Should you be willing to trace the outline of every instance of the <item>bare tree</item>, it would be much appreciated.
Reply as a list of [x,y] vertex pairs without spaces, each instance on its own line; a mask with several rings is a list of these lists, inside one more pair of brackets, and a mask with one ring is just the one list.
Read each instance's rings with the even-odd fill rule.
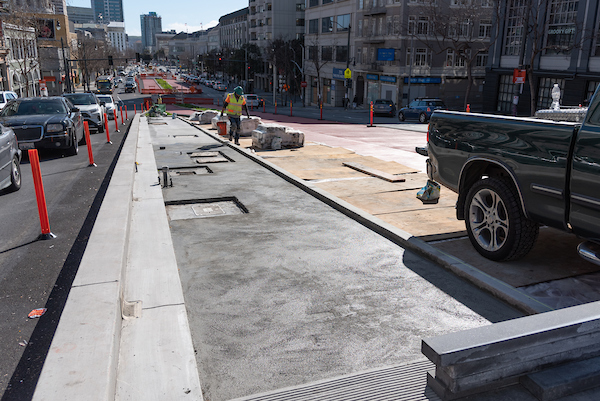
[[487,1],[463,0],[421,0],[419,6],[413,8],[415,14],[409,15],[408,22],[405,27],[405,32],[407,36],[421,43],[433,53],[446,55],[445,68],[451,67],[466,70],[467,84],[463,107],[466,109],[473,84],[473,69],[478,60],[484,60],[497,35],[492,34],[492,21],[498,15],[497,2],[492,0]]
[[321,77],[320,75],[323,68],[331,61],[326,58],[324,60],[322,56],[319,51],[319,38],[317,34],[309,43],[308,48],[308,66],[313,69],[316,74],[317,78],[317,84],[318,106],[321,107],[323,103],[323,98]]

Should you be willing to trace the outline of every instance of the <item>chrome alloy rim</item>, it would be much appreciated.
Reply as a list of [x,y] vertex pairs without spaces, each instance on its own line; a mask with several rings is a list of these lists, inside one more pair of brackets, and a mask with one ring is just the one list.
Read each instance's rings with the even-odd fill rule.
[[21,180],[20,170],[19,169],[18,163],[13,157],[12,166],[12,176],[14,177],[15,181],[16,184],[19,185]]
[[479,245],[484,249],[491,252],[499,250],[506,242],[509,229],[509,222],[505,204],[499,195],[491,189],[481,189],[474,196],[469,209],[469,221],[473,236]]

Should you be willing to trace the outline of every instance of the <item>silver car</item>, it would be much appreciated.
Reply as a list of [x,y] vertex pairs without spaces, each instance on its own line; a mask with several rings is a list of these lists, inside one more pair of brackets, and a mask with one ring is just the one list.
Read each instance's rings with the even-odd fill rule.
[[105,110],[98,99],[95,94],[89,93],[70,93],[62,95],[80,110],[85,121],[87,121],[90,129],[97,129],[99,133],[103,133],[105,129],[104,122],[104,116]]
[[114,115],[115,109],[118,113],[117,107],[112,96],[113,95],[107,95],[103,94],[101,95],[96,95],[99,101],[104,103],[105,112],[106,112],[108,119],[114,119]]
[[16,136],[12,129],[4,126],[0,124],[0,190],[7,188],[10,192],[18,190],[21,186],[21,177],[20,162],[22,153],[18,146]]

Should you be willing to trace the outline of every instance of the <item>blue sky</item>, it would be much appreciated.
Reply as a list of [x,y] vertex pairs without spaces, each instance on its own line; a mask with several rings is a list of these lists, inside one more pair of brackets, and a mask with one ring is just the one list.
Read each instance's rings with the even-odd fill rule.
[[[248,6],[248,0],[178,0],[122,0],[124,5],[125,22],[127,35],[141,36],[140,19],[140,14],[147,14],[152,11],[156,12],[162,19],[162,27],[164,31],[174,29],[178,32],[185,31],[192,32],[217,25],[220,17],[224,15]],[[67,0],[67,6],[91,7],[91,0]]]

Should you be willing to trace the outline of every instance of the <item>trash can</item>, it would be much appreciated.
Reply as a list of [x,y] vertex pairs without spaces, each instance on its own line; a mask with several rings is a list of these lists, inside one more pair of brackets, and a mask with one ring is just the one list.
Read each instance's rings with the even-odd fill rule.
[[223,136],[227,136],[227,121],[218,121],[217,123],[218,131],[219,135]]

